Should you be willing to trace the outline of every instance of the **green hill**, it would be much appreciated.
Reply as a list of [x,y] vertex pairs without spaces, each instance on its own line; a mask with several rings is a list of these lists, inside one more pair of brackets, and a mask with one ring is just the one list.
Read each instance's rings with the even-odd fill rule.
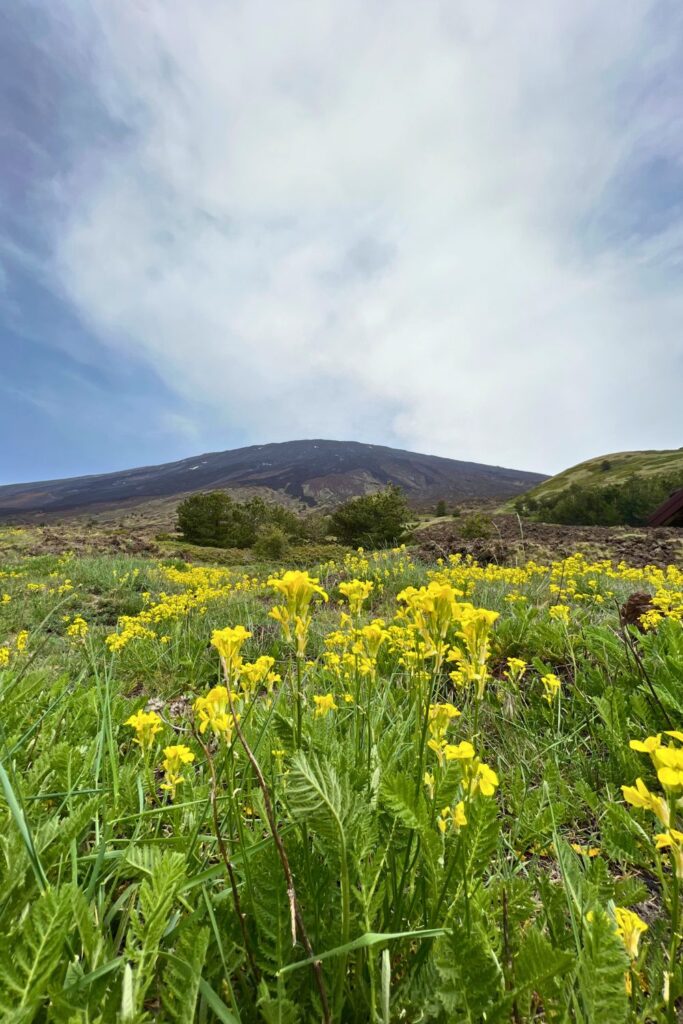
[[606,525],[628,524],[637,525],[646,522],[649,515],[674,490],[683,486],[683,448],[674,450],[622,452],[596,457],[568,469],[543,482],[514,501],[509,506],[543,521],[571,524]]

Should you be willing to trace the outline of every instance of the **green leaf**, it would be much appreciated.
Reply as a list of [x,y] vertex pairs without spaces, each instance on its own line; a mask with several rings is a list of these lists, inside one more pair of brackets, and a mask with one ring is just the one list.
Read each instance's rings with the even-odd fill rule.
[[571,969],[575,963],[574,955],[566,951],[556,949],[537,927],[532,927],[526,934],[514,963],[515,996],[519,1007],[522,1001],[526,1004],[524,1010],[526,1017],[530,1014],[531,997],[535,992],[542,998],[546,1018],[555,1018],[562,1010],[562,990],[559,979]]
[[3,943],[0,953],[0,1010],[7,1013],[28,1007],[38,1007],[46,993],[49,985],[58,970],[65,971],[66,963],[62,958],[64,943],[72,922],[68,912],[71,894],[69,887],[64,886],[61,890],[48,889],[35,900],[21,926],[21,930]]
[[603,909],[595,909],[585,923],[582,948],[580,953],[577,978],[587,1020],[591,1024],[623,1024],[628,1015],[628,1000],[625,987],[625,976],[629,963],[623,944],[616,933],[614,922]]
[[343,955],[353,951],[401,939],[411,939],[416,938],[423,939],[440,937],[445,934],[445,930],[436,928],[392,933],[375,933],[369,932],[350,942],[314,956],[288,965],[278,971],[276,976],[281,976],[318,961],[323,961],[334,956]]
[[240,1024],[239,1018],[236,1017],[205,979],[201,978],[199,982],[199,990],[203,998],[208,1006],[223,1024]]
[[164,971],[163,985],[161,989],[162,1006],[169,1020],[181,1024],[194,1020],[196,1004],[209,940],[209,932],[207,928],[187,927],[180,931],[174,954],[168,954],[168,969]]
[[435,945],[435,962],[441,981],[435,994],[445,1011],[449,1021],[466,1021],[472,1024],[479,1024],[483,1020],[491,1021],[496,1015],[496,1010],[505,994],[502,970],[483,927],[473,922],[469,929],[459,923]]

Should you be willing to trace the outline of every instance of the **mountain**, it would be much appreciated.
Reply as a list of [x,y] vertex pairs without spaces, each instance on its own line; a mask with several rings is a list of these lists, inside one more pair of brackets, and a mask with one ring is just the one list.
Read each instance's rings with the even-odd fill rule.
[[442,498],[454,500],[476,497],[510,497],[524,492],[545,479],[545,475],[420,454],[376,445],[325,440],[298,440],[210,453],[162,465],[68,479],[0,486],[0,516],[6,519],[41,513],[60,513],[115,506],[140,504],[150,499],[215,489],[267,488],[311,505],[331,505],[355,495],[373,492],[391,483],[401,486],[414,504]]
[[646,477],[654,482],[658,478],[664,480],[679,479],[683,487],[683,448],[670,450],[651,450],[624,452],[602,455],[583,462],[549,478],[531,490],[527,496],[539,500],[553,498],[574,484],[578,484],[583,487],[598,488],[608,485],[622,483],[633,475]]

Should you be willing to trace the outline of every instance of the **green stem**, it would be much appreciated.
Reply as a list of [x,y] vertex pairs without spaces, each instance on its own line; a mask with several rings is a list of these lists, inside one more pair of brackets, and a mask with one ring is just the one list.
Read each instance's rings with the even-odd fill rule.
[[673,869],[672,874],[671,928],[671,935],[669,953],[669,985],[667,1007],[667,1024],[674,1024],[676,1017],[676,993],[671,990],[675,979],[675,968],[677,957],[680,904],[680,885],[678,875],[675,869],[675,865],[672,865]]
[[297,749],[301,749],[302,737],[302,658],[297,654],[296,661],[296,693],[297,715],[297,727],[296,731],[297,739]]

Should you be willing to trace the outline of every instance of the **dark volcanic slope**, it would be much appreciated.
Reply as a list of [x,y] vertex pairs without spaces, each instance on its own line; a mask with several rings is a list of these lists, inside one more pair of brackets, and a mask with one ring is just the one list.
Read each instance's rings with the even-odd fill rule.
[[202,455],[172,463],[106,474],[35,483],[0,486],[0,513],[5,519],[29,513],[76,510],[98,505],[115,505],[209,489],[261,486],[285,492],[310,504],[331,503],[393,483],[400,485],[412,500],[459,499],[467,497],[508,497],[524,492],[547,478],[543,475],[413,453],[376,445],[322,440],[302,440],[256,446]]

